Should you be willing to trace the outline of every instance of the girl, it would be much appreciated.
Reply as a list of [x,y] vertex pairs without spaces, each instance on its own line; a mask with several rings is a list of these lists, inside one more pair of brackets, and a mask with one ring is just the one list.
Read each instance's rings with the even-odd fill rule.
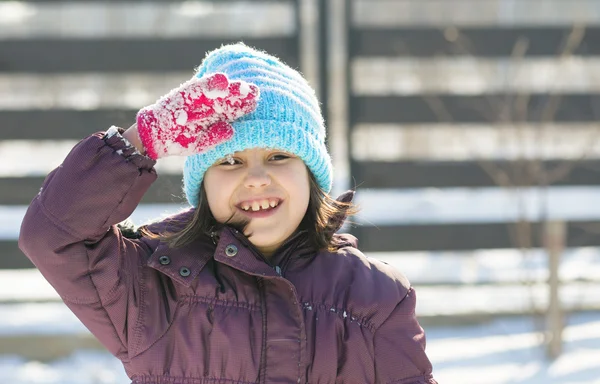
[[[274,57],[241,44],[220,47],[207,55],[193,78],[137,113],[136,124],[127,130],[113,127],[106,132],[94,134],[78,143],[59,167],[50,173],[28,210],[21,227],[19,245],[65,302],[107,349],[122,361],[129,377],[135,384],[266,383],[370,383],[434,384],[432,367],[425,353],[425,335],[415,317],[415,291],[404,276],[384,263],[362,255],[353,236],[336,234],[346,217],[355,212],[350,191],[336,201],[326,195],[331,188],[332,166],[325,144],[325,131],[316,95],[301,75]],[[158,159],[173,155],[186,156],[183,184],[190,209],[132,232],[117,225],[130,216],[157,175],[153,167]]]

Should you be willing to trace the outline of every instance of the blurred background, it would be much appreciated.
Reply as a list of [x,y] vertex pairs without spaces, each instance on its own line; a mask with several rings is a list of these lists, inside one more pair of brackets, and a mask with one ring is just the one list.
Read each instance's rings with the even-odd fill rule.
[[[394,265],[408,276],[418,293],[417,314],[428,335],[428,350],[439,383],[483,384],[600,383],[600,125],[600,0],[452,0],[94,1],[0,1],[0,383],[129,383],[118,361],[104,352],[17,248],[18,229],[27,206],[37,192],[46,174],[59,164],[77,140],[115,124],[127,128],[134,120],[136,111],[192,76],[205,53],[225,43],[241,41],[275,54],[307,76],[322,101],[336,174],[334,194],[355,187],[362,212],[346,229],[357,236],[364,253]],[[160,160],[158,179],[132,217],[137,224],[177,211],[186,204],[181,191],[181,158]]]

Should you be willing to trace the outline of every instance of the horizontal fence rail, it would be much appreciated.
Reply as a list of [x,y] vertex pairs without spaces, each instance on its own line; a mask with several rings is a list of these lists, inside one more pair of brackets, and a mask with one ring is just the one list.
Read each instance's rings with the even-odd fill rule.
[[38,140],[48,140],[81,139],[97,131],[104,131],[113,125],[127,128],[135,122],[135,117],[138,109],[125,110],[121,109],[97,109],[86,111],[53,109],[34,110],[0,111],[0,120],[3,124],[2,137],[7,140],[17,140],[30,139],[34,137]]
[[[28,205],[37,194],[44,180],[44,177],[4,177],[0,179],[0,190],[2,190],[2,203],[8,205],[26,204]],[[185,198],[182,187],[182,175],[166,174],[161,174],[148,190],[142,199],[141,204],[155,203],[176,203],[185,202]]]
[[[540,247],[541,243],[540,237],[542,225],[536,221],[522,228],[515,223],[469,223],[402,225],[374,226],[359,226],[353,229],[353,233],[358,237],[361,249],[372,251],[390,252],[399,250],[408,251],[430,250],[435,251],[459,251],[485,249],[517,248],[524,245],[519,241],[519,232],[526,236],[530,233],[532,235],[531,244],[528,240],[525,246]],[[600,223],[596,221],[586,222],[573,222],[568,223],[567,245],[571,247],[600,246],[600,236],[589,231],[592,227],[597,229]]]
[[[600,88],[600,77],[597,69],[600,64],[599,56],[568,56],[557,60],[557,56],[529,57],[521,60],[513,58],[485,58],[466,55],[459,56],[442,56],[433,58],[397,57],[356,57],[351,64],[353,93],[360,96],[369,95],[457,95],[474,96],[481,95],[496,100],[505,93],[520,94],[522,99],[523,94],[533,93],[592,94],[597,93]],[[513,98],[500,99],[504,105],[512,101],[518,101]]]
[[[530,94],[526,96],[517,94],[493,94],[472,96],[458,95],[383,96],[353,96],[350,102],[351,108],[351,117],[355,123],[427,123],[442,122],[475,123],[500,121],[527,122],[537,122],[547,120],[548,109],[552,108],[552,122],[575,122],[596,121],[600,116],[600,94],[562,94],[555,96],[544,94]],[[524,116],[519,112],[523,108],[527,108],[528,113]],[[558,104],[555,109],[551,105]]]
[[71,38],[92,40],[109,37],[120,38],[136,38],[154,37],[158,39],[169,39],[181,37],[194,37],[204,39],[208,37],[225,38],[242,36],[246,38],[292,36],[295,30],[295,5],[293,0],[241,1],[154,1],[112,1],[69,2],[66,6],[63,1],[17,2],[0,2],[0,14],[7,14],[0,39],[33,40],[37,38]]
[[[438,188],[461,187],[490,187],[534,186],[545,182],[539,169],[556,170],[566,166],[569,171],[565,176],[553,181],[552,185],[600,185],[600,161],[596,160],[590,161],[547,161],[537,164],[531,161],[473,161],[410,161],[394,162],[368,161],[355,162],[355,168],[353,175],[358,186],[365,188],[420,188],[429,187]],[[485,168],[493,170],[488,172]],[[496,172],[498,179],[494,177]]]
[[[97,39],[93,40],[73,39],[0,40],[0,51],[3,55],[3,59],[0,63],[0,72],[38,72],[47,74],[68,72],[72,73],[96,71],[117,73],[123,71],[137,71],[161,73],[165,71],[186,70],[190,71],[199,64],[207,52],[227,43],[234,43],[241,40],[241,36],[235,39],[210,39],[188,38],[165,39],[149,38],[125,39]],[[296,67],[299,65],[297,56],[298,44],[295,38],[269,38],[253,39],[244,39],[245,43],[278,55],[291,66]],[[43,66],[39,62],[40,52],[44,52]]]
[[477,26],[504,28],[543,26],[570,26],[575,23],[586,25],[598,25],[600,21],[600,12],[596,0],[578,0],[573,3],[568,3],[561,0],[520,0],[516,1],[496,0],[455,0],[451,2],[444,0],[429,0],[425,1],[411,0],[355,0],[350,3],[352,21],[353,25],[360,27],[375,27],[382,28],[414,26],[423,27],[433,27],[456,26],[460,27]]
[[[511,28],[477,27],[458,28],[454,27],[440,28],[407,28],[387,29],[370,27],[350,31],[350,51],[353,56],[390,56],[433,57],[441,55],[451,55],[455,56],[470,55],[484,57],[511,57],[515,49],[515,45],[521,41],[527,41],[527,48],[524,52],[523,56],[553,56],[561,53],[569,36],[573,32],[572,27],[533,27],[527,28],[521,27]],[[600,46],[594,42],[600,38],[600,26],[585,28],[585,34],[580,45],[572,52],[577,55],[596,55],[600,53]]]

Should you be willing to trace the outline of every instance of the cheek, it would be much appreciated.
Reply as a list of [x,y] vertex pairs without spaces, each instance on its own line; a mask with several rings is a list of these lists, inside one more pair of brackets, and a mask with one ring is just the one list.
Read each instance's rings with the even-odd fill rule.
[[298,213],[300,215],[303,217],[308,207],[310,196],[310,187],[308,171],[303,167],[287,174],[289,178],[289,190],[293,197],[296,202],[295,206]]
[[214,217],[218,220],[225,220],[230,214],[230,209],[229,202],[231,193],[228,189],[229,183],[218,175],[207,171],[204,178],[204,185],[206,193],[208,205]]

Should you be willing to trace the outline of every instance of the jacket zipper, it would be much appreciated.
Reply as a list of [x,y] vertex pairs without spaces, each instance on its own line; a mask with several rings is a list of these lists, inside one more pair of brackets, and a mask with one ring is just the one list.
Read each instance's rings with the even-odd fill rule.
[[295,244],[297,245],[290,251],[290,255],[284,261],[284,262],[280,268],[280,266],[276,266],[276,270],[278,274],[282,277],[284,277],[284,275],[293,257],[293,255],[296,250],[299,246],[299,244]]
[[[273,265],[270,260],[265,257],[261,252],[257,250],[253,244],[246,240],[242,238],[238,238],[238,240],[239,240],[243,243],[264,261],[272,268],[274,269],[279,276],[283,277],[283,275],[282,268],[278,265]],[[237,230],[236,233],[238,233]]]
[[[264,261],[268,265],[275,270],[275,271],[280,277],[284,277],[285,271],[291,260],[294,252],[298,248],[299,244],[296,244],[296,247],[290,251],[290,255],[286,259],[282,266],[277,265],[273,265],[273,263],[268,259],[259,251],[258,251],[254,245],[245,238],[236,236],[238,239],[240,241],[250,249]],[[211,232],[211,238],[213,238],[213,243],[215,240]],[[237,235],[240,231],[234,230]],[[282,245],[286,247],[287,242]]]

